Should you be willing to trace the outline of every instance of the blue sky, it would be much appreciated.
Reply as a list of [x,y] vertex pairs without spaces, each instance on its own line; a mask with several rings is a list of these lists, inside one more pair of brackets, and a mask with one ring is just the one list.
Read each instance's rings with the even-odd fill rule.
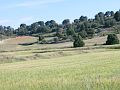
[[72,22],[75,19],[79,18],[81,15],[85,15],[89,17],[89,18],[93,18],[95,14],[101,11],[103,12],[108,11],[116,11],[120,9],[120,0],[0,0],[0,25],[11,26],[16,28],[22,23],[26,23],[28,25],[34,22],[43,20],[44,21],[50,20],[54,20],[59,23],[60,23],[65,19],[70,19]]

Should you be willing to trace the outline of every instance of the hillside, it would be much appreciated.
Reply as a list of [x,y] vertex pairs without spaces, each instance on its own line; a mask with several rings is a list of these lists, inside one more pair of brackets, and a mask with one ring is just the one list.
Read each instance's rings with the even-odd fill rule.
[[42,45],[43,44],[56,43],[62,42],[73,41],[74,37],[74,36],[79,35],[84,39],[88,39],[93,38],[97,36],[105,36],[111,33],[120,34],[120,11],[112,12],[114,11],[106,11],[105,13],[103,12],[99,12],[95,15],[94,15],[95,17],[91,19],[86,16],[80,16],[80,18],[76,19],[73,20],[75,21],[70,22],[70,19],[64,19],[61,24],[58,23],[54,20],[50,20],[45,22],[43,21],[38,21],[31,24],[32,25],[20,24],[20,26],[16,29],[15,29],[9,26],[0,26],[0,40],[2,40],[6,38],[16,37],[27,36],[42,37],[53,38],[50,40],[41,40]]
[[0,90],[120,90],[120,32],[120,10],[115,12],[111,11],[97,13],[93,19],[91,19],[86,16],[82,16],[81,15],[79,19],[75,19],[72,23],[69,19],[66,19],[60,24],[53,20],[48,21],[44,22],[45,21],[39,21],[35,22],[30,25],[22,24],[16,29],[9,26],[0,26]]
[[[110,46],[106,46],[102,45],[106,42],[107,37],[106,36],[104,37],[97,37],[90,39],[84,40],[85,44],[85,47],[81,48],[73,48],[73,42],[68,42],[52,44],[35,44],[37,43],[30,45],[23,45],[27,43],[32,43],[36,42],[38,38],[27,36],[22,36],[20,37],[12,38],[4,40],[2,42],[0,45],[0,63],[12,62],[21,61],[31,60],[43,58],[43,59],[47,58],[58,57],[63,57],[67,55],[68,56],[81,53],[85,51],[90,49],[90,50],[94,49],[92,50],[99,48],[97,49],[108,48],[119,48],[119,44],[117,45]],[[120,35],[117,36],[120,38]]]
[[[120,50],[120,45],[100,45],[104,43],[105,43],[107,37],[106,36],[102,37],[95,37],[91,39],[83,40],[86,44],[86,46],[81,48],[73,48],[73,42],[68,42],[52,44],[34,44],[25,46],[20,44],[36,42],[38,38],[27,36],[19,36],[21,37],[11,38],[2,41],[0,45],[0,84],[0,90],[32,90],[85,90],[109,90],[107,89],[114,90],[119,90],[120,88],[120,71],[119,73],[120,66],[119,64],[120,60],[119,55],[120,53],[119,48]],[[117,36],[120,38],[120,35]]]

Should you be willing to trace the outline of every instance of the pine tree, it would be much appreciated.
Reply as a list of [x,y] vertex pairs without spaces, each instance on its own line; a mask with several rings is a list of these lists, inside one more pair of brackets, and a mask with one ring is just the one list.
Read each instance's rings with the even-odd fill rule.
[[75,47],[83,47],[85,44],[83,41],[82,37],[79,35],[77,37],[76,35],[73,45]]

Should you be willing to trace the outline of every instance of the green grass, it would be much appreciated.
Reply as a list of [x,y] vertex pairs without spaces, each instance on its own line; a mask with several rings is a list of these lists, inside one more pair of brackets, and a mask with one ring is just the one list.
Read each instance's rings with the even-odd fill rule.
[[96,51],[92,50],[91,52],[78,54],[73,54],[70,56],[59,57],[48,59],[41,59],[33,61],[16,62],[12,63],[0,64],[0,90],[120,90],[120,51],[118,50],[108,50]]
[[[105,43],[106,39],[106,37],[99,37],[101,38],[96,37],[98,38],[88,39],[90,40],[85,40],[86,46],[87,47],[79,48],[71,48],[74,44],[71,42],[62,43],[58,44],[44,44],[40,45],[38,44],[27,46],[23,46],[17,45],[18,41],[21,42],[21,41],[14,39],[10,39],[6,42],[0,45],[0,64],[0,76],[0,90],[120,90],[120,49],[120,45],[105,46],[99,45]],[[32,38],[28,40],[26,37],[26,41],[36,40],[36,38]],[[94,44],[98,44],[98,46],[93,46]],[[16,38],[21,40],[23,39],[21,38]]]

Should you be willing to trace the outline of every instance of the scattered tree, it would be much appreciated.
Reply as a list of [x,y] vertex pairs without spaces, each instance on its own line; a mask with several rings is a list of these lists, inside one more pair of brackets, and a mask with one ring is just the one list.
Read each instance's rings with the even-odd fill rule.
[[107,38],[106,45],[110,45],[119,44],[119,40],[116,34],[109,34]]
[[[58,37],[60,41],[64,40],[68,40],[68,39],[73,41],[76,34],[78,34],[83,38],[93,38],[95,33],[96,36],[104,30],[111,30],[116,33],[120,33],[120,28],[119,30],[120,22],[120,11],[115,12],[115,13],[112,11],[108,11],[104,13],[102,12],[97,13],[93,19],[90,19],[86,16],[82,16],[78,19],[75,19],[74,22],[70,23],[70,20],[68,19],[63,20],[62,24],[58,24],[55,20],[45,21],[47,22],[41,21],[35,22],[30,25],[22,24],[16,29],[14,30],[12,27],[8,26],[9,27],[4,26],[0,26],[0,35],[9,37],[14,35],[18,36],[25,35],[34,36],[38,36],[44,34],[48,35],[48,37],[52,35],[52,37]],[[98,30],[100,30],[100,32],[95,32]],[[109,29],[104,29],[107,28]],[[107,35],[106,33],[105,35]]]
[[85,44],[83,41],[82,37],[79,35],[77,37],[76,35],[73,45],[75,47],[83,47]]

